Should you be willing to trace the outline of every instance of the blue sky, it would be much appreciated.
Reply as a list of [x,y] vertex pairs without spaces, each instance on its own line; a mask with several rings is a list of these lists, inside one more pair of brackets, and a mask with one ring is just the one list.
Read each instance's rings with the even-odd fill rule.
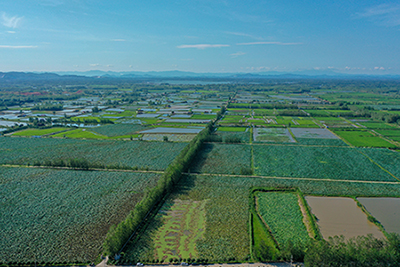
[[344,0],[302,0],[247,1],[213,0],[148,0],[144,1],[130,0],[1,0],[0,5],[0,71],[84,71],[88,70],[135,71],[154,71],[175,70],[201,72],[254,72],[265,71],[332,70],[347,73],[386,74],[400,74],[400,1]]

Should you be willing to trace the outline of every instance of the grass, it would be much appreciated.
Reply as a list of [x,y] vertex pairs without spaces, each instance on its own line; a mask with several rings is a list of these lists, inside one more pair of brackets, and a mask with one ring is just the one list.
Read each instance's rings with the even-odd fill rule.
[[98,257],[101,251],[101,247],[109,227],[123,220],[129,212],[142,197],[147,189],[156,185],[159,175],[143,173],[95,172],[23,168],[0,168],[0,193],[3,197],[0,206],[0,222],[2,226],[0,230],[0,264],[12,263],[19,266],[32,262],[36,259],[40,265],[62,264],[78,262],[94,262]]
[[64,128],[56,127],[58,128],[40,129],[28,129],[21,131],[16,132],[11,135],[16,136],[28,136],[26,137],[33,136],[40,136],[52,134],[63,131],[69,130],[71,128]]
[[397,146],[385,140],[378,136],[372,134],[372,133],[365,131],[344,131],[334,130],[334,133],[344,139],[352,145],[358,147],[382,147],[393,148],[397,147]]
[[256,174],[260,175],[282,177],[295,177],[310,178],[371,181],[398,181],[384,171],[355,149],[343,147],[317,147],[295,146],[272,146],[254,145],[254,161]]

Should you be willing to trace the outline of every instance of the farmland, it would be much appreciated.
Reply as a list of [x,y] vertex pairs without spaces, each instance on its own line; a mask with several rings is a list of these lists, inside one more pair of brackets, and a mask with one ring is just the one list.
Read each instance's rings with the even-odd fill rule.
[[[117,165],[142,168],[148,168],[151,170],[164,170],[174,158],[187,145],[184,143],[154,142],[126,141],[112,141],[90,140],[40,138],[18,138],[0,137],[0,150],[4,156],[0,160],[0,164],[34,165],[36,161],[66,160],[75,158],[84,159],[94,164],[105,165]],[[164,150],[164,154],[156,153],[160,149]]]
[[343,147],[314,147],[292,146],[262,146],[254,145],[254,162],[256,174],[268,176],[314,178],[328,179],[351,180],[384,181],[399,181],[393,177],[356,150]]
[[34,262],[35,258],[40,262],[52,263],[77,262],[90,262],[97,258],[101,250],[102,243],[110,225],[120,222],[141,198],[147,188],[152,187],[158,182],[158,174],[107,172],[93,172],[22,168],[0,168],[0,189],[2,200],[0,224],[2,225],[0,232],[1,257],[0,262],[5,263],[15,262],[22,263]]
[[[100,262],[100,254],[111,256],[108,264],[162,264],[186,262],[200,264],[269,261],[290,261],[292,254],[295,261],[304,261],[309,247],[329,235],[324,231],[331,221],[340,233],[346,233],[343,221],[323,217],[315,207],[310,213],[306,200],[315,197],[345,198],[350,201],[362,220],[376,230],[390,225],[390,218],[380,226],[376,218],[382,215],[357,202],[362,197],[368,201],[381,197],[398,199],[400,195],[399,116],[398,110],[386,110],[400,105],[393,83],[385,93],[371,92],[362,84],[358,87],[346,82],[274,81],[269,83],[171,84],[167,82],[131,83],[127,80],[117,86],[88,84],[79,88],[77,96],[68,86],[50,88],[51,94],[43,98],[25,99],[22,94],[17,102],[0,90],[1,97],[13,102],[0,109],[0,119],[5,122],[0,136],[0,209],[2,230],[0,228],[1,263],[12,265],[34,264],[35,259],[41,265]],[[386,105],[374,105],[377,98]],[[347,230],[358,236],[357,229]]]
[[[298,197],[296,193],[274,192],[257,192],[255,195],[258,212],[270,229],[279,246],[283,247],[289,240],[294,243],[302,246],[309,241],[309,235],[303,221],[303,217],[298,202]],[[287,231],[290,227],[291,231]]]

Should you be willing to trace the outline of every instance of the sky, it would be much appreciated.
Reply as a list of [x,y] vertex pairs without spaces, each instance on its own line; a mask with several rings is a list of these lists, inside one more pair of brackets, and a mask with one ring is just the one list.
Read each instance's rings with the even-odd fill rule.
[[353,74],[400,74],[400,1],[346,0],[240,0],[113,0],[0,0],[0,71],[85,71],[92,70],[115,71],[162,71],[175,70],[197,72],[264,72],[269,71],[290,72],[311,70],[332,71]]

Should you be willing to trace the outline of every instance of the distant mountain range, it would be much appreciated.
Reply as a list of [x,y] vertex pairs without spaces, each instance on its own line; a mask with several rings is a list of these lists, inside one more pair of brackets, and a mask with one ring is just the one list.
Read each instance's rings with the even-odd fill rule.
[[107,79],[120,79],[124,78],[129,79],[139,79],[143,80],[160,79],[222,79],[227,80],[231,79],[235,80],[250,79],[269,79],[273,78],[278,79],[400,79],[400,75],[356,75],[339,73],[331,70],[312,70],[292,72],[276,72],[272,71],[268,72],[246,73],[201,73],[178,71],[162,71],[158,72],[154,71],[146,72],[140,72],[136,71],[128,72],[118,72],[108,71],[93,70],[89,71],[81,72],[76,71],[58,72],[0,72],[0,83],[3,81],[23,81],[38,80],[42,81],[49,80],[89,80],[102,78]]

